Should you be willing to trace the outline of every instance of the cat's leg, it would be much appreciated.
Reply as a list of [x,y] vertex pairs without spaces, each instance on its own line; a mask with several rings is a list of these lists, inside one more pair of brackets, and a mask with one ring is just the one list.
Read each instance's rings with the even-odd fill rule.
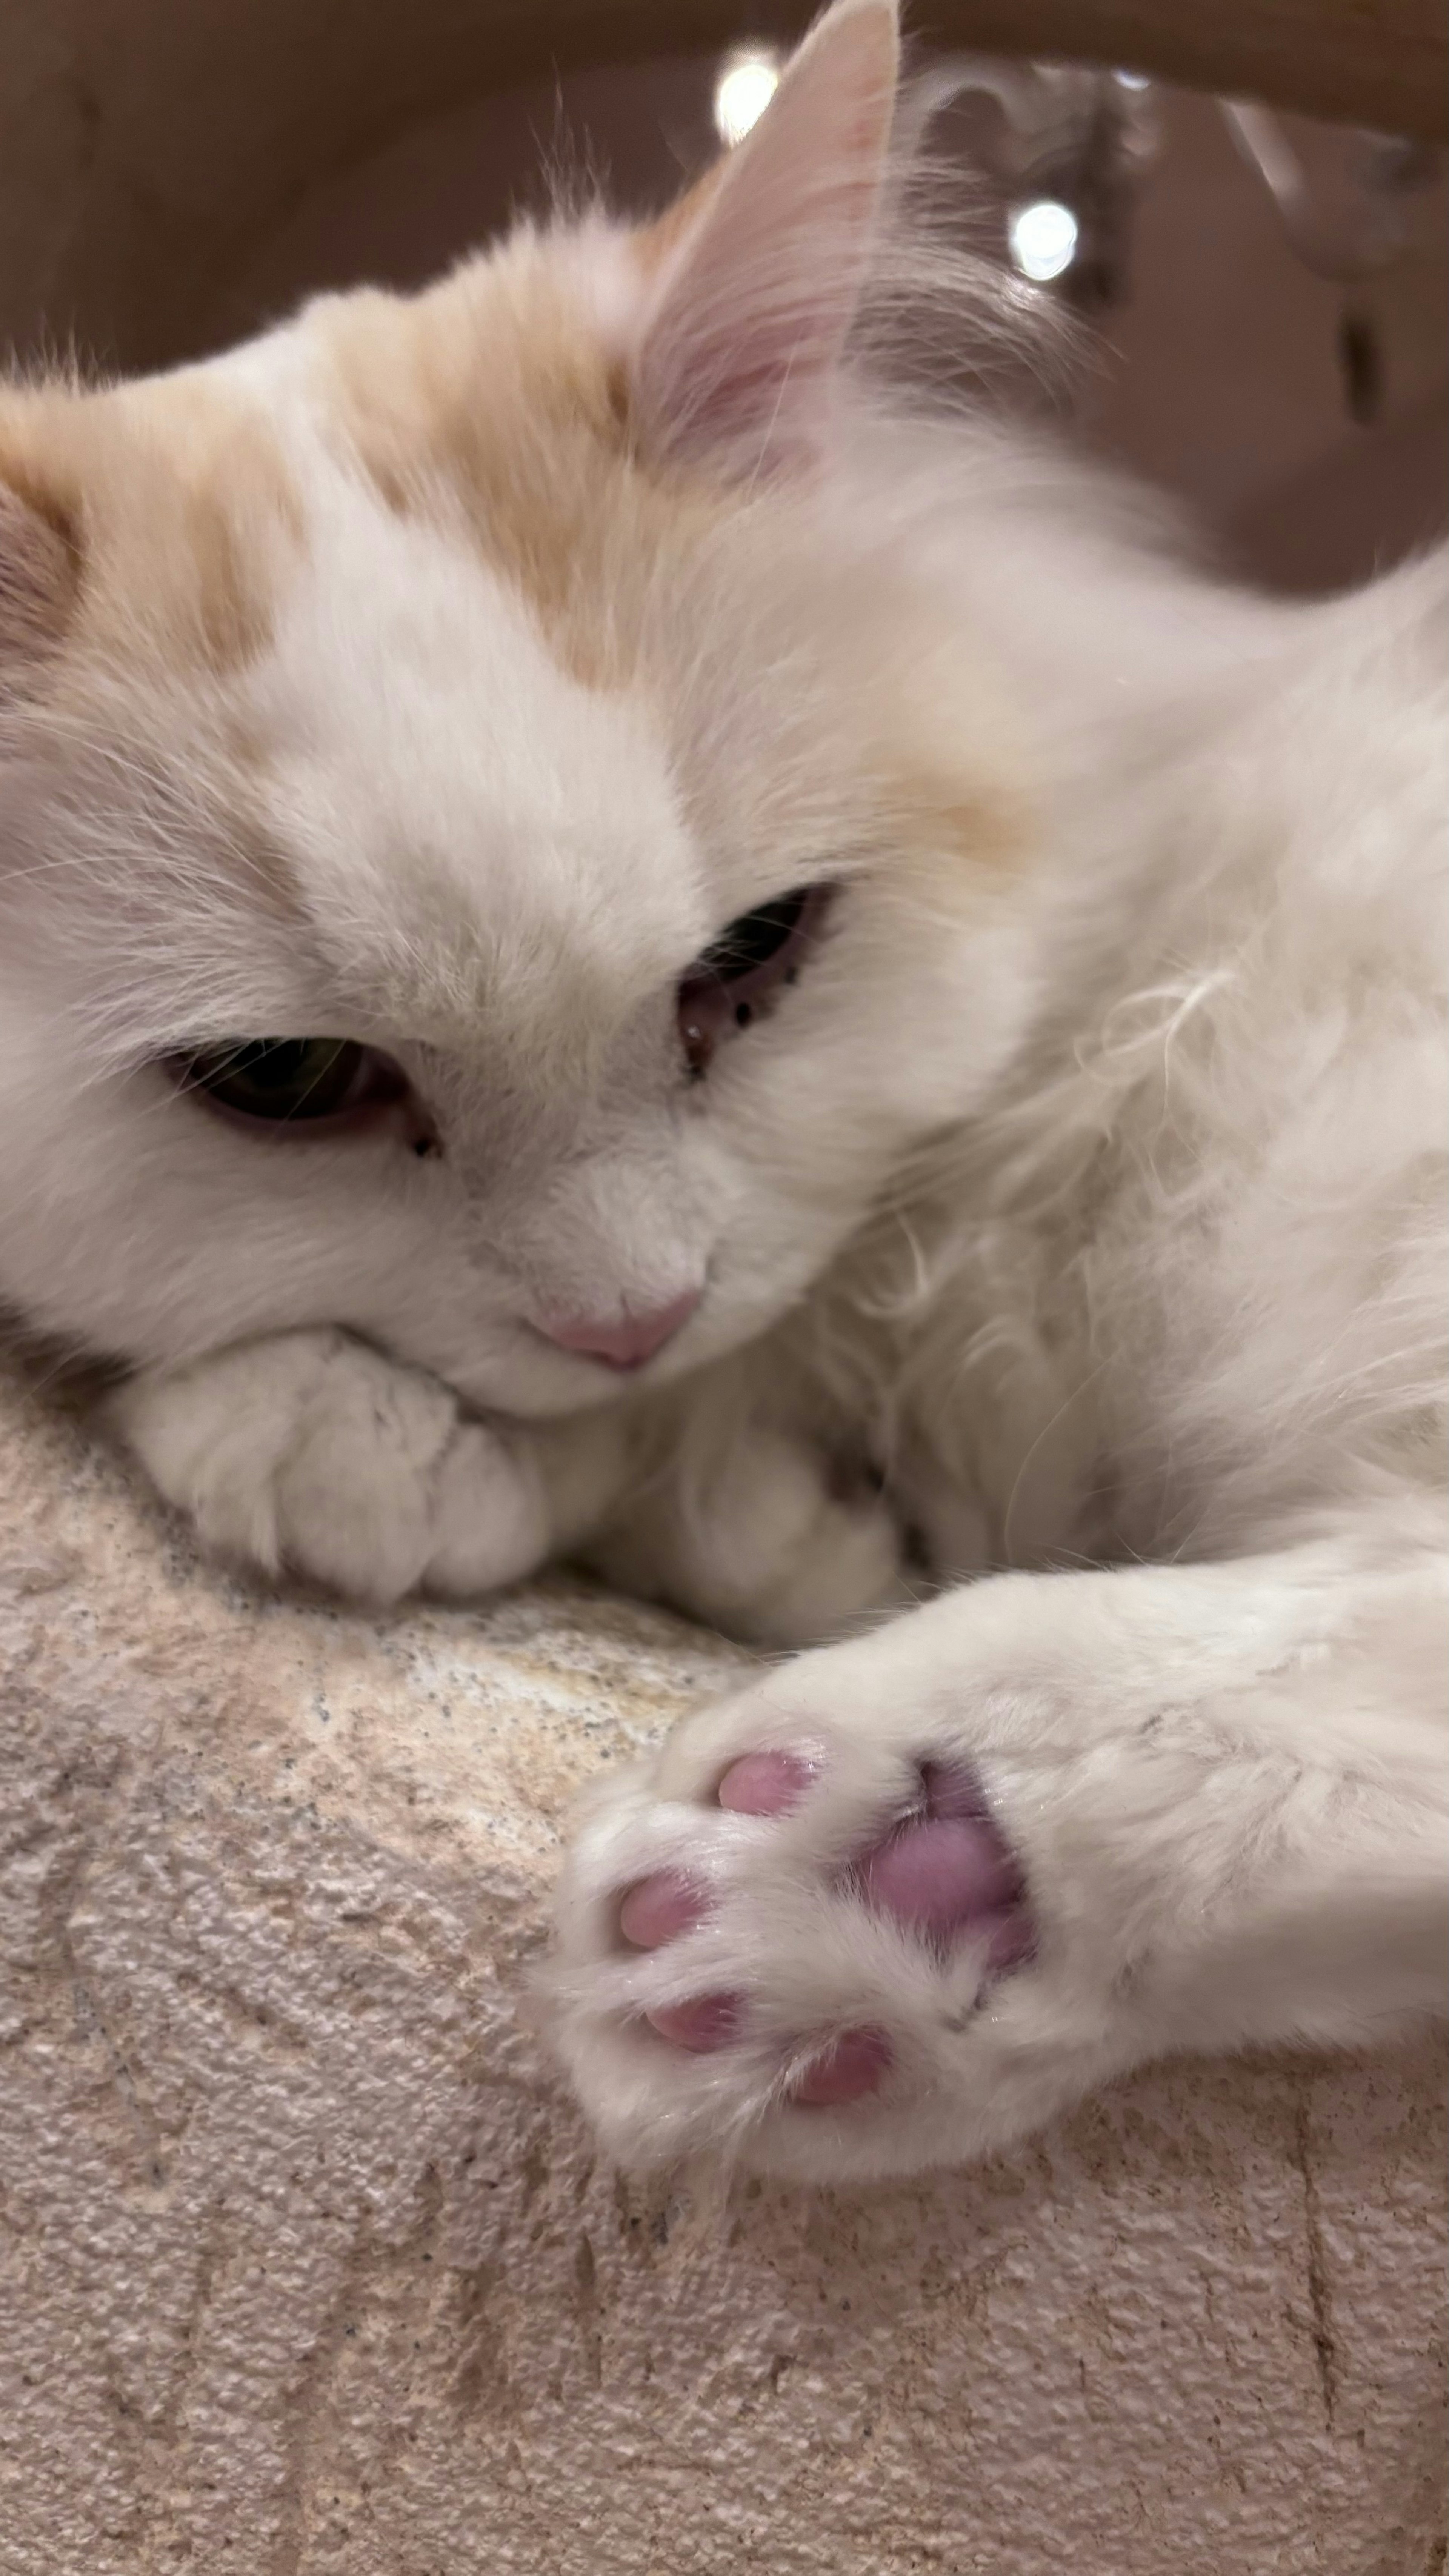
[[518,1579],[567,1547],[598,1510],[622,1471],[620,1427],[606,1414],[562,1425],[494,1427],[468,1418],[450,1389],[433,1377],[390,1360],[341,1331],[317,1328],[237,1344],[177,1369],[142,1372],[110,1399],[111,1420],[166,1499],[191,1519],[210,1552],[274,1575],[284,1569],[358,1599],[387,1603],[418,1589],[444,1595],[475,1596]]
[[730,1703],[687,1718],[657,1754],[599,1787],[565,1870],[551,1988],[560,2050],[608,2148],[627,2163],[722,2149],[759,2168],[814,2178],[882,2176],[970,2158],[1019,2137],[1113,2074],[1160,2053],[1287,2040],[1354,2044],[1442,2006],[1446,1939],[1445,1562],[1414,1509],[1333,1539],[1230,1566],[998,1577],[956,1593],[865,1638],[801,1657]]

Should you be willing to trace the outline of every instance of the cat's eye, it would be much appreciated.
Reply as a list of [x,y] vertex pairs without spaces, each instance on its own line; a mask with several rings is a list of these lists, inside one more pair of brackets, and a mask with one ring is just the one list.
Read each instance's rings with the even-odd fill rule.
[[400,1069],[378,1051],[348,1039],[322,1038],[265,1038],[240,1041],[178,1060],[175,1069],[184,1089],[203,1093],[210,1104],[235,1119],[287,1129],[316,1129],[357,1121],[367,1110],[405,1097],[408,1085]]
[[678,986],[677,1022],[691,1074],[702,1074],[720,1041],[731,1029],[746,1030],[783,988],[793,983],[821,927],[834,887],[817,884],[773,899],[732,921],[693,965]]

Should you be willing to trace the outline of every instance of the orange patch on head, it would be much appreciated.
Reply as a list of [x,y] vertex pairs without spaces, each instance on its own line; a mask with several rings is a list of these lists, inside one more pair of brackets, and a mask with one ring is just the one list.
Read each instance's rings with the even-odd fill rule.
[[717,523],[726,495],[657,467],[638,450],[624,368],[582,308],[553,244],[526,233],[414,299],[359,293],[315,307],[310,318],[331,369],[335,424],[346,449],[392,508],[456,525],[528,600],[565,667],[590,686],[621,686],[635,669],[650,591],[660,566]]
[[60,646],[74,609],[77,586],[77,570],[73,542],[64,524],[34,508],[20,493],[0,483],[0,701],[23,692],[29,680]]
[[[266,644],[277,577],[301,536],[301,513],[268,421],[197,370],[128,387],[88,390],[62,380],[0,391],[0,710],[10,701],[44,730],[59,713],[61,752],[95,728],[104,742],[122,732],[137,810],[148,814],[148,784],[160,795],[173,857],[216,817],[225,818],[213,858],[233,870],[251,901],[290,921],[298,908],[287,871],[270,845],[254,790],[255,747],[245,739],[228,693],[210,684],[249,661]],[[154,900],[163,903],[170,857],[163,857]],[[130,894],[139,903],[149,876],[141,869]]]
[[[274,579],[279,565],[301,540],[301,511],[279,443],[266,417],[198,369],[139,386],[127,396],[127,428],[134,440],[127,472],[137,484],[143,476],[154,486],[157,514],[149,564],[136,571],[156,584],[162,633],[186,655],[197,653],[213,670],[225,671],[253,658],[269,639]],[[132,544],[139,548],[145,542],[133,527]]]
[[[814,599],[796,632],[802,681],[823,645],[836,704],[852,709],[836,732],[830,788],[895,856],[923,900],[951,911],[1021,865],[1034,841],[1020,746],[986,676],[917,598],[908,600],[878,566],[843,573],[820,556],[789,495],[742,488],[652,455],[633,420],[625,368],[584,304],[569,244],[525,233],[417,297],[358,293],[314,305],[307,321],[324,369],[334,440],[394,511],[427,518],[472,546],[527,600],[560,663],[585,685],[674,697],[693,658],[691,622],[710,595],[708,581],[689,612],[674,614],[691,565],[737,515],[740,546],[723,552],[735,618],[758,566],[767,596],[783,550],[801,550],[797,602]],[[739,630],[741,674],[785,651],[774,606],[764,625],[746,607]],[[623,254],[663,257],[695,214],[715,175]]]
[[87,390],[58,380],[0,395],[0,497],[12,522],[29,526],[28,553],[16,558],[13,526],[3,532],[32,592],[43,555],[52,635],[129,668],[153,659],[172,671],[233,669],[266,642],[278,549],[298,542],[300,516],[278,444],[266,419],[197,369],[127,387]]

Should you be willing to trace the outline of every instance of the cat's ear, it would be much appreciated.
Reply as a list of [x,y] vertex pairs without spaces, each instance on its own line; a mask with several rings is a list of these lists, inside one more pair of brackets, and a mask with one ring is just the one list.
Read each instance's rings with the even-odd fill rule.
[[866,280],[884,187],[899,68],[896,0],[835,0],[789,63],[769,105],[749,134],[640,246],[656,269],[632,358],[632,392],[647,437],[669,454],[741,473],[808,467],[827,434],[835,379]]
[[63,640],[75,603],[77,583],[76,552],[61,523],[45,514],[4,480],[0,480],[0,705],[22,690],[28,677],[54,653]]

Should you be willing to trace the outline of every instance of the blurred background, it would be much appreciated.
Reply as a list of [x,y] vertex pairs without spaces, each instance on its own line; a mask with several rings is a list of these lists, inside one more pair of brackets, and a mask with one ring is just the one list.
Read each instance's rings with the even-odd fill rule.
[[[1132,72],[944,54],[921,61],[935,99],[934,144],[967,173],[963,220],[973,244],[1077,315],[1086,348],[1069,403],[1076,434],[1182,498],[1233,569],[1279,591],[1321,595],[1358,580],[1441,533],[1449,519],[1449,206],[1443,154],[1433,147],[1176,89]],[[544,206],[552,183],[593,177],[624,208],[655,210],[745,130],[769,97],[779,60],[769,47],[744,43],[725,55],[663,59],[493,94],[428,120],[304,195],[217,288],[207,335],[216,345],[282,313],[304,293],[352,282],[418,285],[521,211]]]

